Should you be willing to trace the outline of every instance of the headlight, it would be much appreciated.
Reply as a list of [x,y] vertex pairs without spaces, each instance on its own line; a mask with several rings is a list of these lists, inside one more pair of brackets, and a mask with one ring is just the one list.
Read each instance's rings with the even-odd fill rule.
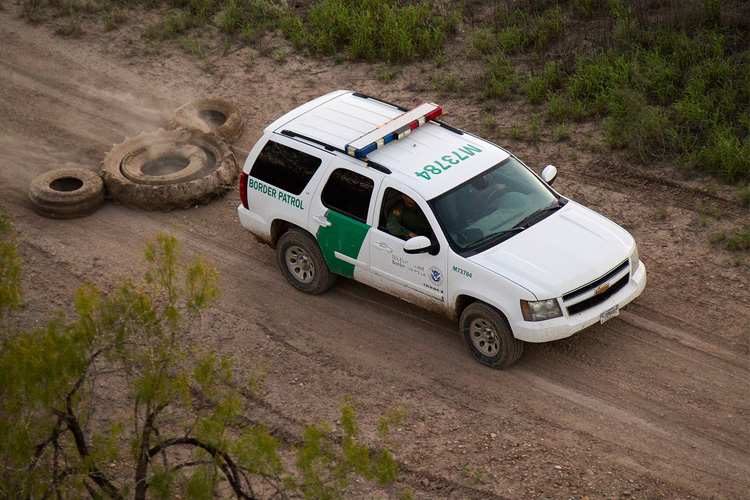
[[542,321],[562,316],[562,312],[558,302],[556,299],[547,299],[549,300],[533,301],[529,301],[521,300],[521,307],[524,319],[527,321]]
[[636,272],[640,264],[639,255],[637,245],[636,245],[633,253],[631,256],[631,276],[633,276]]

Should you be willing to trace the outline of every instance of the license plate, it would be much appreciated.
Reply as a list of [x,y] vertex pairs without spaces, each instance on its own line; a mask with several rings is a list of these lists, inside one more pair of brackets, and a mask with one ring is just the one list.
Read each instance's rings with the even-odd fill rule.
[[600,323],[604,323],[610,319],[619,315],[619,306],[615,306],[611,308],[600,314]]

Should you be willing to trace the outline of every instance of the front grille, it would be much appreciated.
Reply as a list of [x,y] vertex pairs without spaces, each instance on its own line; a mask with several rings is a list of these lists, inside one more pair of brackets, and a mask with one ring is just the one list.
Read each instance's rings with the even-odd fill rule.
[[590,283],[568,293],[563,296],[563,301],[566,302],[574,298],[584,294],[599,287],[600,286],[605,283],[628,267],[630,261],[626,260],[611,271],[600,278]]
[[593,307],[605,301],[610,297],[626,286],[629,280],[629,273],[628,273],[614,284],[611,286],[604,292],[567,307],[568,314],[571,316],[577,314]]

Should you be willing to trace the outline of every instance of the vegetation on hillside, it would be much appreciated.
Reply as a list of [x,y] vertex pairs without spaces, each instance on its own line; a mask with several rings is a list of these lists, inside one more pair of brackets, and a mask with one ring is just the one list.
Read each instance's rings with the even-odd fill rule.
[[[68,19],[58,26],[58,32],[71,37],[82,34],[84,18],[98,11],[108,29],[114,29],[125,20],[128,7],[150,7],[154,14],[143,32],[146,40],[156,44],[174,38],[210,67],[210,55],[204,39],[214,37],[211,27],[218,28],[225,49],[234,43],[254,44],[270,32],[282,33],[296,50],[309,55],[404,64],[428,58],[441,65],[450,65],[448,53],[473,56],[484,69],[479,81],[457,81],[454,75],[443,76],[437,85],[441,92],[472,92],[492,110],[492,102],[522,97],[530,104],[529,115],[541,112],[561,141],[570,136],[578,121],[600,120],[608,145],[628,152],[633,160],[645,164],[663,160],[743,186],[750,184],[750,4],[736,0],[641,1],[629,0],[531,0],[527,2],[495,1],[491,4],[477,0],[449,3],[420,0],[316,0],[295,8],[280,0],[97,0],[23,0],[25,18],[39,23],[50,10]],[[274,47],[272,54],[279,62],[287,57],[284,48]],[[392,80],[394,71],[379,74],[382,81]],[[456,37],[460,26],[466,36]],[[540,123],[531,124],[538,132]]]

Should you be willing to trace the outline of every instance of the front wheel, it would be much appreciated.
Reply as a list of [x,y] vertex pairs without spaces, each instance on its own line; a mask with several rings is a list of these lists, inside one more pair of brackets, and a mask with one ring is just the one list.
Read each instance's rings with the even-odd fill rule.
[[277,244],[277,260],[288,282],[299,290],[311,294],[319,294],[331,287],[335,283],[336,275],[330,272],[323,255],[316,241],[309,234],[299,230],[293,229],[282,235]]
[[473,302],[463,312],[460,319],[460,329],[464,341],[473,356],[481,363],[497,369],[506,367],[515,362],[520,356],[523,350],[523,342],[514,337],[506,319],[498,310],[483,302]]

